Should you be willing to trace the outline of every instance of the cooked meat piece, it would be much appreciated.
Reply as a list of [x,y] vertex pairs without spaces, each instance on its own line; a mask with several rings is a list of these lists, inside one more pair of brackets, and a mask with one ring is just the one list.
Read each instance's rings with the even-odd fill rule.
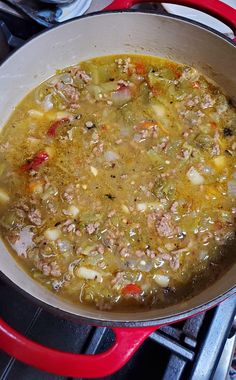
[[35,209],[28,211],[28,217],[31,222],[36,225],[39,226],[42,224],[42,218],[40,210],[36,209]]

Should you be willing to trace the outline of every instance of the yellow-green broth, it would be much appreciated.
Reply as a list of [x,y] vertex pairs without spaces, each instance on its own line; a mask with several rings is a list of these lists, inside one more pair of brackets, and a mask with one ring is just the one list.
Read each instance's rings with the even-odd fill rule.
[[196,292],[219,276],[234,259],[233,245],[235,233],[236,159],[236,111],[224,94],[194,68],[156,57],[133,55],[121,55],[96,58],[62,70],[29,93],[14,110],[0,135],[0,234],[9,251],[34,279],[52,291],[76,304],[87,303],[102,309],[122,309],[142,307],[164,307]]

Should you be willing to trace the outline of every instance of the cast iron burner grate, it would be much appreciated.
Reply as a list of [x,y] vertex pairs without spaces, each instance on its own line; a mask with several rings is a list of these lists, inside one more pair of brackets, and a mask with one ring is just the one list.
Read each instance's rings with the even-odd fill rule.
[[[155,332],[147,339],[134,356],[123,368],[116,373],[103,379],[110,380],[140,380],[154,378],[158,380],[205,380],[212,379],[226,342],[227,338],[235,334],[235,327],[233,323],[236,310],[236,297],[231,297],[216,308],[179,323],[161,328]],[[110,329],[103,327],[99,328],[75,323],[56,317],[37,306],[0,279],[0,316],[18,331],[36,341],[51,347],[71,352],[92,354],[104,351],[113,343],[114,335]],[[29,20],[19,18],[0,11],[0,60],[4,59],[13,49],[17,48],[27,39],[43,29]],[[73,380],[71,379],[45,373],[17,361],[0,351],[0,380]],[[220,380],[224,380],[221,375]]]

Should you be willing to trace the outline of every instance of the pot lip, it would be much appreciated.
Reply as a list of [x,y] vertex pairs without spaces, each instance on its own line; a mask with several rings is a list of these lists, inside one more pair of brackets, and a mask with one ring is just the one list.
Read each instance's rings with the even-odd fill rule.
[[[63,310],[41,300],[29,293],[20,287],[7,277],[4,273],[0,271],[0,279],[4,281],[8,285],[18,292],[37,306],[40,307],[49,312],[56,317],[59,317],[76,323],[89,324],[93,326],[105,327],[114,328],[142,328],[154,326],[161,327],[161,326],[177,322],[194,316],[198,314],[208,310],[216,306],[220,303],[224,301],[231,296],[236,295],[236,285],[224,292],[225,293],[220,294],[209,301],[192,308],[185,311],[170,315],[166,317],[154,318],[142,320],[127,320],[127,321],[116,319],[118,320],[110,320],[105,318],[101,319],[94,317],[95,318],[78,315],[68,311]],[[125,312],[121,314],[125,314]]]
[[126,10],[122,10],[106,11],[101,11],[93,12],[76,17],[72,19],[67,20],[56,25],[46,29],[46,28],[39,32],[34,35],[26,41],[23,45],[9,53],[7,57],[0,61],[0,67],[8,61],[18,50],[22,49],[25,45],[30,43],[33,40],[41,37],[42,34],[48,33],[52,30],[62,27],[67,24],[75,22],[81,19],[103,16],[103,15],[124,14],[135,14],[154,15],[158,17],[161,17],[169,19],[179,20],[184,22],[188,24],[192,24],[204,30],[212,33],[217,36],[221,38],[227,42],[232,46],[236,48],[236,39],[235,42],[227,36],[220,32],[208,26],[194,20],[191,20],[185,17],[171,14],[162,14],[155,11],[149,10],[125,9]]
[[[8,284],[24,296],[29,299],[35,304],[41,307],[55,315],[72,321],[94,325],[112,327],[136,327],[159,326],[165,324],[173,323],[200,313],[217,305],[218,303],[223,301],[230,296],[236,293],[236,285],[218,296],[207,302],[185,311],[165,317],[131,321],[98,319],[89,317],[81,316],[57,308],[41,300],[24,290],[13,282],[4,274],[0,271],[0,277]],[[181,16],[165,14],[161,14],[157,12],[148,10],[136,10],[132,9],[130,10],[104,11],[95,12],[77,17],[71,20],[65,21],[49,29],[46,29],[38,33],[28,40],[19,48],[11,52],[6,58],[1,61],[0,67],[4,64],[20,49],[33,40],[39,38],[43,33],[48,33],[56,28],[63,27],[64,24],[75,22],[81,19],[89,18],[97,16],[128,13],[135,14],[153,15],[170,19],[176,19],[189,24],[192,24],[198,27],[214,34],[227,42],[234,47],[236,47],[236,43],[228,37],[221,33],[207,26],[200,23]]]

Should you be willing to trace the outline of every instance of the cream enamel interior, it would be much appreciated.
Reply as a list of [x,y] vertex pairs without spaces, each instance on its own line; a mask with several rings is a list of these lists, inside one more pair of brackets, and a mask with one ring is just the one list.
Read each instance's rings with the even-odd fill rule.
[[[126,53],[149,54],[168,58],[194,66],[213,80],[236,102],[236,47],[221,37],[212,32],[186,21],[159,15],[136,12],[119,12],[111,14],[99,14],[75,20],[48,31],[32,40],[5,61],[0,68],[0,126],[2,127],[17,103],[24,97],[27,92],[44,80],[53,75],[56,69],[65,67],[93,57],[112,54]],[[188,301],[160,310],[155,310],[137,313],[120,313],[95,311],[86,307],[74,306],[51,293],[32,280],[17,264],[13,258],[6,250],[5,246],[0,241],[1,260],[0,269],[10,280],[22,289],[36,298],[56,308],[74,315],[86,318],[106,324],[130,322],[138,321],[144,323],[152,320],[156,323],[161,319],[193,309],[216,298],[235,286],[236,265],[232,265],[229,271],[213,285]]]

